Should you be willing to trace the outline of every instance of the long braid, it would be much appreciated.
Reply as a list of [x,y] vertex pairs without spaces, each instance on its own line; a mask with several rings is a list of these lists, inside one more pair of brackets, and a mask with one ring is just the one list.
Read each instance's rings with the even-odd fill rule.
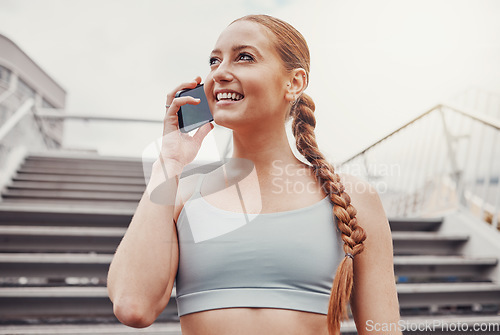
[[311,163],[314,174],[317,180],[334,205],[333,214],[337,217],[338,227],[341,233],[341,237],[344,243],[343,248],[346,254],[337,269],[333,283],[329,304],[327,320],[329,334],[340,334],[340,324],[343,319],[347,319],[347,305],[350,299],[353,285],[353,257],[364,250],[365,231],[357,224],[356,215],[356,209],[352,206],[350,197],[344,190],[344,186],[341,182],[340,177],[334,170],[333,166],[327,161],[319,150],[315,137],[314,129],[316,124],[314,115],[315,105],[312,99],[303,92],[301,96],[293,106],[291,112],[293,118],[292,127],[298,151]]

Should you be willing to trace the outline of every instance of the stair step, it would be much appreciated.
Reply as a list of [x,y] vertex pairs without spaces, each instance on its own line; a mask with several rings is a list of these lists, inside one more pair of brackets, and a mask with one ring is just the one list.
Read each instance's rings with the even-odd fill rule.
[[500,305],[500,285],[495,283],[485,283],[482,282],[478,283],[397,283],[397,289],[400,306],[404,308],[413,307],[426,307],[430,305],[439,306],[445,306],[462,305],[469,306],[475,304],[491,304]]
[[99,191],[73,190],[24,190],[8,188],[2,195],[4,199],[46,199],[76,200],[87,200],[110,201],[133,201],[138,202],[142,196],[143,192],[130,193],[120,192]]
[[141,193],[145,191],[145,187],[141,185],[128,185],[97,183],[83,183],[61,182],[52,182],[30,181],[15,181],[8,186],[8,189],[31,190],[68,190],[95,191],[126,192],[135,193],[139,192]]
[[[14,322],[14,320],[20,320],[30,318],[54,318],[59,319],[64,318],[83,319],[108,318],[112,320],[116,320],[113,313],[112,303],[109,299],[106,287],[0,287],[0,323]],[[175,298],[175,290],[173,290],[171,298],[167,306],[159,318],[160,321],[171,320],[178,320],[176,303]]]
[[156,322],[149,327],[141,329],[129,327],[126,326],[117,322],[112,324],[83,324],[79,325],[63,324],[45,325],[41,324],[37,325],[24,325],[0,326],[0,335],[31,335],[35,334],[44,335],[83,335],[96,334],[100,335],[109,334],[137,334],[160,335],[182,335],[181,330],[180,322]]
[[113,253],[116,249],[121,239],[125,233],[126,228],[105,227],[71,227],[68,222],[68,227],[46,226],[0,226],[0,252],[94,252]]
[[420,255],[416,256],[394,256],[394,264],[395,274],[398,276],[408,276],[414,278],[427,278],[446,277],[451,276],[455,277],[480,279],[485,277],[487,271],[491,269],[497,265],[498,259],[493,257],[485,258],[474,258],[459,256],[425,256]]
[[106,170],[91,168],[86,169],[82,168],[49,168],[37,167],[33,168],[24,166],[17,170],[17,174],[41,174],[54,175],[85,176],[105,176],[103,177],[111,176],[116,177],[139,178],[144,176],[143,170],[139,171],[121,170],[117,169],[111,170],[110,169]]
[[4,206],[22,206],[26,205],[41,206],[48,206],[55,205],[53,206],[61,205],[59,206],[81,207],[85,207],[90,208],[95,207],[106,208],[125,209],[136,210],[139,200],[121,200],[121,201],[101,199],[86,200],[78,199],[66,199],[62,198],[58,199],[42,198],[6,198],[2,200]]
[[[129,171],[138,172],[143,173],[143,162],[125,165],[109,161],[101,162],[95,162],[82,160],[66,161],[57,161],[35,160],[27,159],[22,165],[23,168],[29,168],[58,169],[62,168],[67,169],[96,169],[110,171],[114,170]],[[152,163],[145,163],[144,166],[150,166]]]
[[2,253],[0,256],[0,271],[3,277],[32,277],[54,279],[63,279],[67,277],[90,277],[106,278],[110,263],[114,254],[101,254],[89,253],[85,254],[55,253],[50,254],[28,253]]
[[134,166],[142,163],[142,158],[129,157],[107,156],[103,156],[96,154],[59,152],[47,152],[34,153],[32,152],[27,156],[25,161],[28,162],[42,161],[45,162],[90,162],[98,164],[99,163],[106,163],[126,165],[130,165]]
[[36,225],[53,226],[68,225],[82,227],[80,226],[90,227],[94,226],[103,227],[128,227],[136,208],[95,207],[76,205],[73,206],[57,204],[41,204],[11,203],[6,204],[5,201],[0,203],[0,225],[20,225],[31,226]]
[[415,254],[451,255],[458,254],[460,249],[469,238],[469,236],[461,234],[446,235],[440,234],[437,232],[403,231],[393,231],[392,233],[394,254],[401,255],[406,254],[408,255]]
[[392,231],[437,231],[442,224],[443,218],[439,217],[440,218],[388,218],[390,226]]
[[121,177],[105,176],[107,177],[99,176],[80,176],[60,175],[38,174],[17,174],[11,179],[14,181],[35,181],[58,182],[85,183],[100,183],[111,184],[134,185],[145,185],[145,178],[135,177]]

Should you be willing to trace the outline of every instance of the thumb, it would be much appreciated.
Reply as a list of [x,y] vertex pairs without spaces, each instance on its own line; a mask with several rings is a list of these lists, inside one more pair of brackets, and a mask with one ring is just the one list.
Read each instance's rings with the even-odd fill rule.
[[214,125],[210,122],[206,124],[199,128],[193,136],[193,138],[201,147],[201,144],[206,135],[214,128]]

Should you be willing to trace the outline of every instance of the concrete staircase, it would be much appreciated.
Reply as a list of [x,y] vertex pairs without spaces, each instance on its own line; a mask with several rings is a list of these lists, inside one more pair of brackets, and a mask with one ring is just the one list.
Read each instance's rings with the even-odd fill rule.
[[[181,334],[175,302],[175,288],[168,306],[153,326],[139,330],[120,325],[114,317],[105,286],[108,267],[113,254],[131,219],[145,186],[141,160],[69,154],[33,154],[26,157],[9,184],[3,190],[0,205],[0,334],[123,334],[134,333],[163,334]],[[459,322],[472,328],[474,323],[494,323],[498,326],[493,331],[473,332],[468,334],[500,334],[500,285],[495,278],[499,278],[498,253],[475,255],[466,252],[472,236],[465,230],[447,228],[456,220],[451,216],[425,219],[390,219],[394,245],[394,265],[402,319],[408,330],[403,334],[421,334],[422,325],[437,320],[453,325]],[[352,320],[343,324],[342,334],[357,334]],[[433,326],[431,334],[458,334],[456,330],[448,331]]]

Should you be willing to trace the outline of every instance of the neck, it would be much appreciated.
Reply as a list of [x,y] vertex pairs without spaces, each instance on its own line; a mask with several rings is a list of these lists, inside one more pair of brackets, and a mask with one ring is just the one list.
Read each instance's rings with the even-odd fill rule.
[[255,168],[258,175],[267,175],[278,166],[289,165],[297,166],[304,164],[296,158],[291,148],[287,138],[286,131],[284,126],[280,127],[271,126],[267,129],[263,126],[256,131],[246,132],[241,130],[233,131],[233,154],[232,158],[242,159],[252,163]]

